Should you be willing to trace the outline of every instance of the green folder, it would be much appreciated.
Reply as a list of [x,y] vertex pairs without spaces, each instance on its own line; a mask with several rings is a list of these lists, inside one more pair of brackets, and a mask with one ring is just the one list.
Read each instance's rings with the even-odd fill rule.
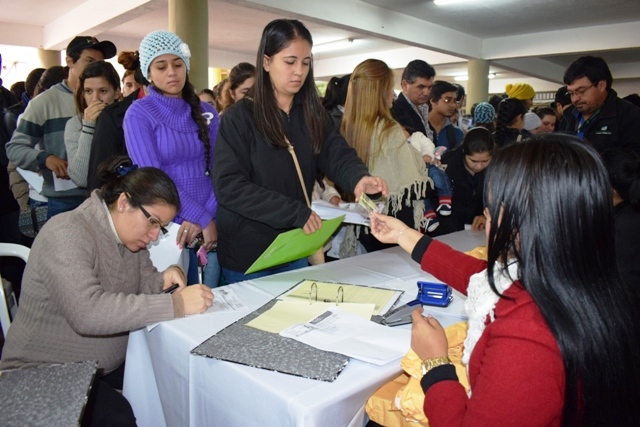
[[335,232],[344,220],[345,216],[341,216],[328,220],[322,220],[323,225],[321,229],[311,234],[307,235],[300,228],[279,234],[273,242],[249,268],[244,274],[249,274],[280,265],[309,256],[313,254],[324,245]]

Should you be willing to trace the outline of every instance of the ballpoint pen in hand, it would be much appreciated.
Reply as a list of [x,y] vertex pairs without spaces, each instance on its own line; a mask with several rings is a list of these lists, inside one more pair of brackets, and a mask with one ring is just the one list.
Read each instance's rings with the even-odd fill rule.
[[176,290],[179,286],[180,285],[176,283],[167,288],[161,291],[163,292],[160,293],[171,293]]

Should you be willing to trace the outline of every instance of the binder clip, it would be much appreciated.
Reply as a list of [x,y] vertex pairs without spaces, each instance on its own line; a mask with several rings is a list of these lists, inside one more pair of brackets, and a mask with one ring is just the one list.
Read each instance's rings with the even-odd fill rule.
[[418,306],[431,305],[431,306],[446,307],[453,301],[452,288],[446,284],[422,281],[417,281],[418,290],[418,294],[416,299],[404,305],[394,309],[382,316],[381,324],[388,326],[397,326],[412,323],[412,313]]

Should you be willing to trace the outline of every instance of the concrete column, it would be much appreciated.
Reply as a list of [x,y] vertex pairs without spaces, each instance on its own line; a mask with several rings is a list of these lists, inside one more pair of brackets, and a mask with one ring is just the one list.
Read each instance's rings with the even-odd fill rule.
[[62,65],[61,58],[61,52],[56,50],[46,50],[42,48],[38,48],[38,54],[41,64],[41,68],[48,68],[53,66]]
[[177,34],[184,42],[188,44],[191,52],[189,79],[196,89],[198,91],[209,87],[208,82],[209,78],[208,71],[208,0],[169,0],[168,4],[169,24],[169,30]]
[[470,112],[472,106],[476,103],[483,102],[488,100],[489,86],[489,81],[488,77],[489,69],[489,61],[481,59],[470,59],[468,62],[468,79],[467,86],[466,111]]

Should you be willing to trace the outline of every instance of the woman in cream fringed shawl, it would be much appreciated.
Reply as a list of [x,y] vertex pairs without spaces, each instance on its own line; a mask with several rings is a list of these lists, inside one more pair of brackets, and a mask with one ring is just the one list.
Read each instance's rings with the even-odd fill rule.
[[[394,120],[390,111],[393,100],[394,74],[384,61],[368,59],[356,66],[350,80],[341,128],[341,132],[367,166],[372,175],[382,177],[388,184],[389,194],[385,212],[402,220],[409,226],[418,230],[423,223],[424,205],[423,201],[429,185],[433,186],[423,159],[418,151],[411,147],[407,140],[408,136],[399,123]],[[359,226],[349,226],[340,251],[341,256],[352,256],[361,230]],[[365,248],[369,250],[367,243],[363,241]]]

